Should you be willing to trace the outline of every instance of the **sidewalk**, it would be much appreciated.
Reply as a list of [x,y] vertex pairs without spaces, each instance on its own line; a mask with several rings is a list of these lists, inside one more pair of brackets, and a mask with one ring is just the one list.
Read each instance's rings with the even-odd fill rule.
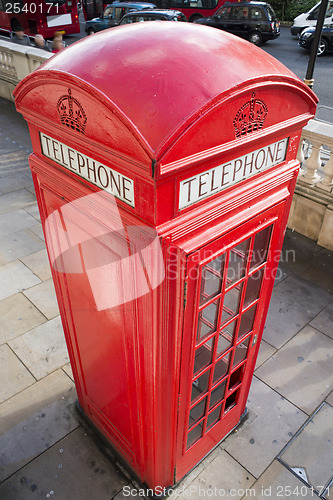
[[[127,473],[101,444],[81,420],[75,408],[76,395],[65,344],[27,159],[31,146],[27,127],[21,116],[14,113],[14,105],[0,98],[0,381],[0,500],[30,500],[50,498],[61,500],[106,500],[143,497]],[[333,476],[333,254],[301,235],[288,230],[248,403],[248,417],[238,430],[232,434],[185,478],[173,492],[171,498],[182,498],[285,499],[333,498],[333,487],[327,488]]]

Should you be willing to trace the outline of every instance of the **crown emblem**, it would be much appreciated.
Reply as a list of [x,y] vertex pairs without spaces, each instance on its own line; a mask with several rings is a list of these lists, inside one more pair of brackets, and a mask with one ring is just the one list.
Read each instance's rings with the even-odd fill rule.
[[241,107],[235,117],[233,122],[235,129],[235,133],[237,138],[252,132],[262,129],[264,124],[265,118],[267,114],[268,110],[266,104],[261,100],[255,98],[255,93],[252,93],[251,99]]
[[76,131],[84,134],[86,125],[87,119],[85,112],[82,106],[78,100],[72,96],[72,92],[71,89],[68,89],[68,94],[60,97],[57,104],[57,108],[60,118],[62,124]]

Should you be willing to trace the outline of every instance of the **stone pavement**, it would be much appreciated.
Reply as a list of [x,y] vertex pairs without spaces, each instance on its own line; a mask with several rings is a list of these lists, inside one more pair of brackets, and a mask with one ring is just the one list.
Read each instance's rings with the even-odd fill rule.
[[[75,409],[76,393],[69,364],[27,159],[31,146],[26,124],[20,115],[16,114],[12,103],[0,99],[0,423],[0,500],[27,500],[51,498],[62,500],[104,500],[133,498],[142,493],[129,476],[81,420]],[[248,417],[237,431],[232,434],[187,476],[173,492],[173,497],[188,498],[278,499],[283,498],[333,498],[333,486],[329,488],[333,472],[333,257],[330,252],[304,237],[288,230],[248,403]]]

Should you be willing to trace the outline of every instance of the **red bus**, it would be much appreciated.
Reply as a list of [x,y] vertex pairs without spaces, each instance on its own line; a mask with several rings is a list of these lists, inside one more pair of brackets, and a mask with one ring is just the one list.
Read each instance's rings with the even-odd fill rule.
[[178,10],[184,13],[188,20],[188,21],[192,22],[197,19],[203,17],[208,17],[213,15],[226,1],[233,2],[242,1],[240,0],[156,0],[152,1],[160,8],[173,9]]
[[41,34],[45,38],[52,38],[55,32],[59,30],[63,34],[72,34],[80,32],[80,28],[78,12],[77,0],[0,0],[0,28],[12,31],[16,31],[18,27],[22,28],[25,34],[32,36],[36,34]]
[[[208,17],[213,15],[226,1],[232,2],[243,1],[241,0],[141,0],[144,1],[150,1],[155,4],[158,8],[165,9],[171,9],[178,10],[184,13],[188,20],[192,22],[196,19],[203,17]],[[105,7],[113,1],[101,0],[82,0],[82,5],[85,19],[88,20],[101,15]],[[133,1],[131,0],[119,0],[122,1]]]

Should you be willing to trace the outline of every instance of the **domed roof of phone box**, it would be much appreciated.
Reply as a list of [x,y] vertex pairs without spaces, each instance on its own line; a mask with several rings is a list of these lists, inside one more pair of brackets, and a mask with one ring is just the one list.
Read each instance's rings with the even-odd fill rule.
[[[275,97],[271,100],[269,125],[309,111],[315,104],[314,94],[290,71],[282,64],[259,48],[242,39],[216,29],[189,23],[153,22],[116,27],[88,37],[70,46],[50,59],[25,80],[32,78],[30,86],[47,85],[48,80],[58,81],[67,86],[74,84],[94,97],[105,102],[132,132],[136,139],[143,144],[148,155],[156,158],[171,145],[173,141],[214,108],[218,108],[226,97],[241,95],[246,87],[260,97],[260,90],[272,86],[280,86],[280,94],[289,91],[287,101],[282,105]],[[208,133],[206,139],[199,139],[198,152],[214,146],[216,141],[228,141],[228,132],[222,132],[224,119],[220,111],[219,119],[216,114],[210,117],[220,129],[220,137],[215,140],[213,132]],[[296,100],[290,97],[290,93],[299,101],[301,109],[293,110]],[[15,92],[16,98],[26,90],[19,85]],[[226,113],[230,114],[229,108],[225,106]],[[45,86],[45,100],[48,93]],[[234,105],[231,109],[237,110]]]

